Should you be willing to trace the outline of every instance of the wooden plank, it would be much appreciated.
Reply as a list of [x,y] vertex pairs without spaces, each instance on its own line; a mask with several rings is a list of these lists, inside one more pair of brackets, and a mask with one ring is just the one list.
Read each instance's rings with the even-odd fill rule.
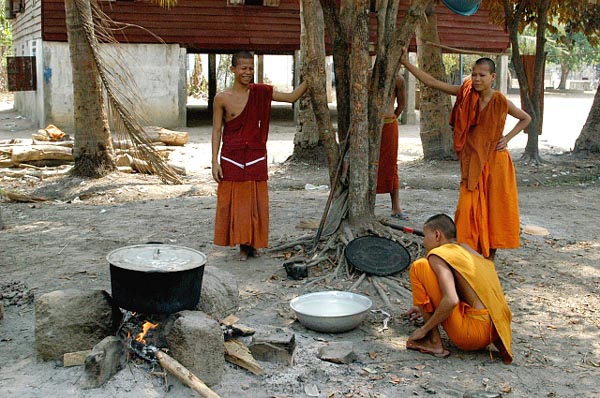
[[[299,4],[297,0],[282,0],[279,7],[245,6],[227,6],[225,0],[180,0],[176,6],[170,9],[165,9],[155,4],[144,2],[112,1],[103,3],[103,9],[110,17],[121,22],[140,25],[148,29],[168,43],[176,43],[200,52],[214,52],[244,49],[266,53],[292,53],[300,47],[300,29]],[[441,43],[452,47],[493,52],[504,51],[509,45],[508,37],[501,27],[489,23],[489,12],[483,7],[475,14],[469,17],[461,16],[453,13],[440,3],[436,8]],[[42,0],[43,39],[50,41],[67,41],[63,0]],[[150,34],[140,29],[127,29],[124,33],[129,43],[155,43],[158,41]],[[398,22],[402,22],[403,17],[410,5],[410,0],[400,0]],[[372,13],[371,41],[376,39],[375,17]],[[121,34],[118,39],[125,39]]]

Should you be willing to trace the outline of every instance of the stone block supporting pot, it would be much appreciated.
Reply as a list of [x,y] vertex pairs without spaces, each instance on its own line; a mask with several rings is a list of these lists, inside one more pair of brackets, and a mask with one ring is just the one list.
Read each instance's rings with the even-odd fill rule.
[[176,319],[165,333],[167,342],[170,349],[169,354],[209,386],[219,384],[223,376],[225,363],[224,354],[224,340],[222,330],[218,322],[199,311],[183,311],[174,315]]
[[238,311],[239,305],[239,291],[235,276],[228,272],[213,266],[206,266],[204,269],[204,275],[202,285],[201,297],[196,309],[204,312],[216,318],[223,318]]
[[35,344],[38,357],[42,360],[57,360],[62,359],[65,353],[90,349],[108,335],[113,334],[112,321],[112,309],[108,293],[102,290],[90,290],[86,291],[73,289],[54,291],[43,295],[35,300]]

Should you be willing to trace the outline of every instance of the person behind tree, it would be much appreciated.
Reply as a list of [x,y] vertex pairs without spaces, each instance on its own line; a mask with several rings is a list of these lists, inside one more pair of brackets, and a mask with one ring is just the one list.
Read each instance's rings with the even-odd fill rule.
[[410,335],[406,343],[407,348],[440,357],[444,357],[450,354],[445,348],[438,328],[442,326],[448,337],[459,349],[471,351],[483,349],[492,343],[497,347],[504,362],[508,363],[512,362],[511,338],[511,326],[512,314],[507,303],[493,262],[484,258],[466,244],[459,245],[456,240],[456,228],[452,219],[443,213],[429,218],[423,225],[423,244],[427,252],[426,257],[414,261],[409,271],[413,297],[413,306],[405,315],[414,321],[422,317],[424,323]]
[[[454,148],[460,161],[461,177],[459,197],[455,218],[458,234],[458,240],[468,244],[486,257],[493,259],[498,248],[517,248],[520,244],[520,224],[515,169],[511,158],[506,146],[510,140],[529,125],[531,118],[527,113],[518,108],[501,93],[491,87],[496,75],[494,62],[488,58],[480,58],[474,63],[471,77],[460,86],[452,85],[438,80],[410,63],[405,51],[401,58],[401,63],[418,79],[426,85],[457,97],[451,116],[454,136]],[[507,134],[503,134],[507,114],[519,120]]]
[[395,80],[389,107],[384,118],[384,123],[382,129],[376,194],[389,193],[392,206],[391,216],[403,220],[409,220],[408,215],[402,211],[400,203],[398,169],[398,118],[404,109],[405,105],[404,80],[399,74]]
[[259,254],[257,249],[268,247],[269,213],[267,178],[267,160],[266,143],[268,136],[272,101],[293,103],[303,95],[307,87],[306,81],[290,93],[275,92],[272,86],[264,84],[254,84],[254,56],[251,52],[242,51],[233,55],[230,69],[234,76],[234,85],[215,95],[213,109],[212,144],[212,176],[218,184],[216,213],[214,235],[214,244],[222,246],[231,246],[240,245],[240,261]]

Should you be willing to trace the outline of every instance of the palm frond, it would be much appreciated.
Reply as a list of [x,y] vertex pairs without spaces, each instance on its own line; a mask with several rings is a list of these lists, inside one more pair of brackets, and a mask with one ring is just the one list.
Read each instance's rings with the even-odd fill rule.
[[[177,184],[182,182],[179,175],[165,162],[154,148],[152,143],[141,125],[146,119],[141,112],[143,110],[140,92],[130,71],[125,65],[124,56],[124,50],[114,36],[115,31],[131,25],[120,24],[114,21],[103,12],[96,0],[74,0],[74,4],[81,17],[86,39],[92,51],[94,61],[106,96],[108,107],[108,115],[113,125],[113,129],[116,135],[123,135],[123,140],[131,143],[133,150],[134,156],[144,161],[147,166],[146,172],[157,174],[164,182]],[[92,16],[85,17],[88,1],[91,7]],[[102,46],[101,43],[112,44],[112,46]]]

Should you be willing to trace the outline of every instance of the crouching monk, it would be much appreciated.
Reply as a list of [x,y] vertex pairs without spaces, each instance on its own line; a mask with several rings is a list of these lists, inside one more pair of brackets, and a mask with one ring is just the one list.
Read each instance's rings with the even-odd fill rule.
[[305,81],[290,93],[282,93],[273,90],[273,86],[262,84],[253,84],[254,72],[254,54],[243,51],[233,55],[230,69],[234,76],[233,86],[217,94],[214,99],[213,112],[212,145],[212,176],[218,184],[214,242],[218,246],[234,246],[240,243],[240,261],[258,255],[257,248],[268,247],[269,218],[267,158],[266,144],[268,135],[271,112],[271,100],[293,103],[306,91],[307,85]]
[[413,294],[413,307],[406,313],[413,321],[422,316],[424,324],[412,333],[406,344],[407,348],[440,357],[449,356],[449,351],[445,349],[440,335],[439,326],[443,327],[450,340],[460,349],[468,351],[485,349],[489,344],[494,344],[507,364],[512,362],[511,337],[511,323],[512,315],[504,296],[493,262],[484,258],[468,246],[456,244],[456,228],[452,219],[443,213],[427,219],[423,227],[424,238],[423,243],[427,253],[427,258],[415,260],[410,269],[410,277]]

